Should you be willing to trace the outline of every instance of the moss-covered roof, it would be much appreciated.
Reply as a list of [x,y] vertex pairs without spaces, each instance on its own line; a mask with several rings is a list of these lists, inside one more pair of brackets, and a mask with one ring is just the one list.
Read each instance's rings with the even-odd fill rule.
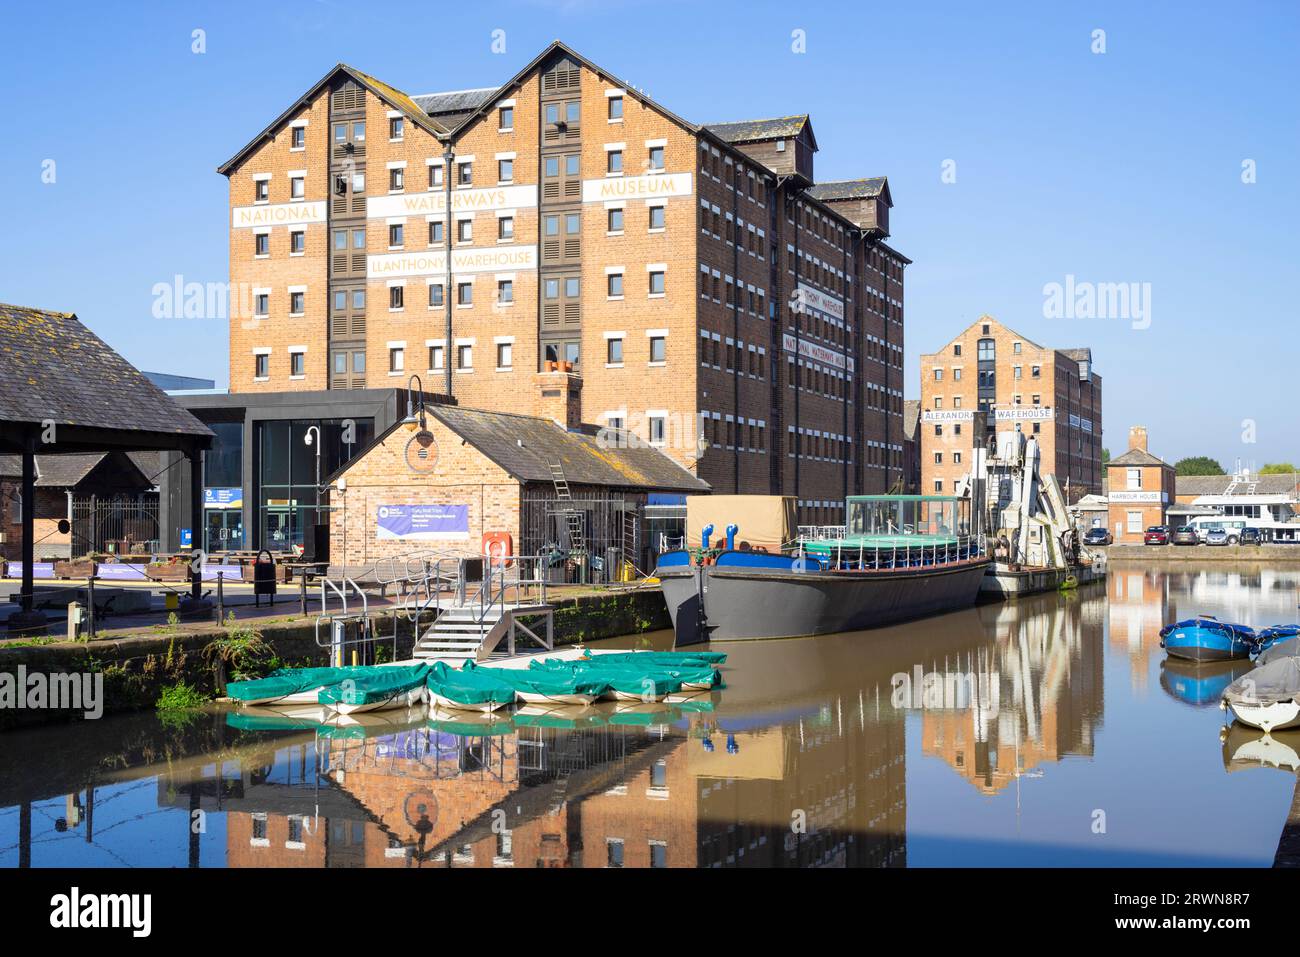
[[141,440],[140,448],[158,448],[164,436],[211,437],[210,431],[86,327],[74,314],[0,303],[0,451],[20,451],[18,432],[53,425],[56,443],[60,425],[116,432],[115,445],[129,449],[134,438]]

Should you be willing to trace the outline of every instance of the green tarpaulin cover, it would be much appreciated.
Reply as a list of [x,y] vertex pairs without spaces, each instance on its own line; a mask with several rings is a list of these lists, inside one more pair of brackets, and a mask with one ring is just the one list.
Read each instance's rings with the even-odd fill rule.
[[471,662],[467,662],[463,670],[487,675],[520,691],[541,695],[570,695],[575,694],[599,696],[605,694],[609,687],[609,683],[597,676],[568,669],[542,670],[538,669],[478,668]]
[[606,682],[611,689],[622,694],[657,697],[681,690],[682,679],[675,674],[659,670],[653,671],[634,669],[629,666],[620,667],[614,664],[595,667],[589,661],[567,661],[558,659],[530,662],[530,671],[572,673],[580,677],[594,678]]
[[464,705],[479,705],[489,703],[510,704],[516,699],[516,693],[513,686],[496,678],[489,669],[470,667],[463,670],[456,670],[448,667],[445,662],[437,662],[428,673],[427,682],[431,691],[451,701]]
[[375,670],[375,666],[350,666],[342,667],[287,668],[276,670],[265,678],[227,683],[227,696],[239,701],[262,701],[280,699],[296,693],[314,690],[350,678],[356,678]]
[[322,689],[317,698],[321,704],[342,704],[355,706],[380,703],[421,686],[427,678],[429,668],[427,664],[410,666],[387,666],[370,669],[369,673],[350,677]]

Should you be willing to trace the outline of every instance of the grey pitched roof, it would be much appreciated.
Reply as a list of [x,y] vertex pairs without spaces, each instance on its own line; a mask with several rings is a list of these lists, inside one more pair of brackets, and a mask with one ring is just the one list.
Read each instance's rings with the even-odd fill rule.
[[[212,433],[85,326],[75,315],[0,303],[0,402],[0,424],[35,426],[54,423],[57,443],[59,425],[114,432],[114,442],[120,447],[140,438],[143,447],[159,447],[170,435],[209,439]],[[0,429],[0,449],[17,452],[18,429]],[[11,434],[14,444],[5,449],[4,432]]]
[[1168,465],[1164,461],[1147,451],[1139,449],[1130,449],[1119,456],[1111,459],[1105,464],[1109,466],[1123,466],[1127,467],[1148,466],[1161,466]]
[[808,113],[789,116],[741,121],[705,124],[705,128],[720,138],[730,143],[743,143],[793,137],[797,136],[809,123]]
[[807,192],[816,199],[823,201],[870,198],[879,196],[887,181],[885,177],[872,177],[863,179],[820,183],[808,188]]
[[[36,476],[35,486],[45,488],[74,488],[85,480],[111,453],[79,453],[56,455],[39,455],[35,456]],[[145,472],[133,454],[128,454],[123,461],[127,472],[125,485],[155,485],[150,473]],[[21,479],[21,455],[5,455],[0,457],[0,478]],[[158,453],[152,453],[156,462]],[[130,475],[133,469],[138,475]],[[146,456],[150,453],[138,453]]]
[[1057,349],[1056,351],[1076,361],[1091,363],[1091,352],[1090,348],[1085,347],[1081,348]]
[[428,114],[437,114],[471,112],[477,109],[490,99],[497,90],[497,87],[483,88],[415,95],[410,98]]
[[626,488],[639,487],[672,491],[707,492],[711,487],[658,450],[625,433],[621,443],[606,442],[596,435],[566,431],[549,419],[506,413],[447,406],[435,406],[427,409],[431,415],[465,438],[482,453],[519,480],[529,482],[552,482],[550,463],[560,462],[568,483]]

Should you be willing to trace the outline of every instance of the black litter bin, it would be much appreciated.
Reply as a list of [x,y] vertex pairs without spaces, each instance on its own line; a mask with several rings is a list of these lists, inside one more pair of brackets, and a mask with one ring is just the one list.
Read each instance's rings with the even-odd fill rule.
[[254,566],[254,587],[255,605],[260,605],[260,596],[269,596],[272,605],[276,591],[276,566],[273,555],[266,549],[262,549],[258,553]]

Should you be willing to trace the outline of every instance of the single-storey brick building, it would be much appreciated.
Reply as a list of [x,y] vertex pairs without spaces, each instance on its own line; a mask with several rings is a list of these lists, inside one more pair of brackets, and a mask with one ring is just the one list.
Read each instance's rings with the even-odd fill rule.
[[567,430],[554,419],[433,404],[422,411],[423,422],[399,421],[377,436],[370,446],[329,477],[331,564],[356,571],[397,556],[424,551],[464,556],[483,555],[486,535],[508,536],[507,550],[514,555],[562,554],[599,578],[610,574],[626,560],[642,570],[651,562],[651,545],[645,533],[645,507],[652,499],[708,493],[709,486],[657,449],[623,431],[582,427]]

